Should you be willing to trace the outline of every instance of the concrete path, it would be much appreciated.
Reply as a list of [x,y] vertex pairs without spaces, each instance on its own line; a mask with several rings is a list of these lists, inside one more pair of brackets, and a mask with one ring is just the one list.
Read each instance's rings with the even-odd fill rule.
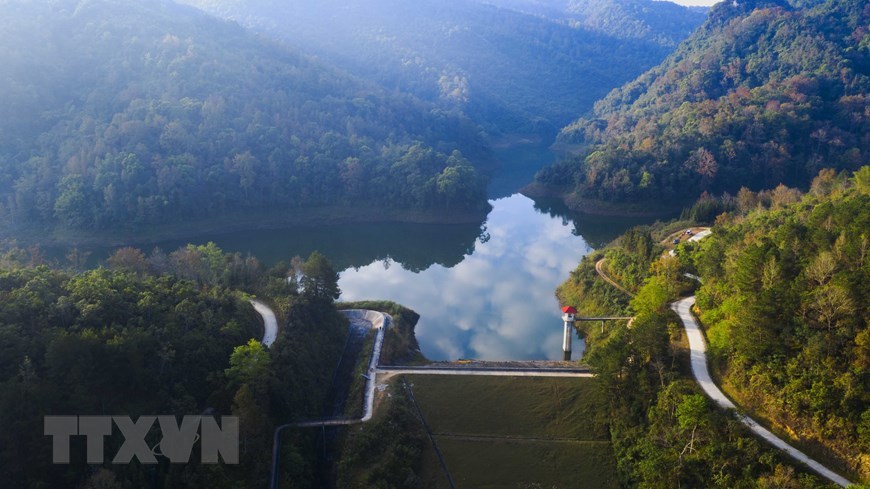
[[[690,347],[690,356],[692,372],[696,380],[704,392],[718,405],[723,408],[737,410],[737,406],[714,384],[709,372],[706,353],[706,343],[703,332],[691,312],[691,308],[695,303],[695,297],[691,296],[672,303],[671,307],[679,316],[684,326]],[[790,445],[763,427],[750,417],[738,413],[738,419],[753,432],[774,446],[810,468],[828,480],[843,487],[850,485],[848,480],[837,474]],[[595,267],[596,271],[601,278],[618,289],[632,296],[634,296],[605,274],[601,267],[605,259],[597,261]],[[699,241],[712,234],[712,230],[708,228],[692,236],[688,241]],[[701,278],[687,273],[687,276],[700,282]],[[674,257],[673,249],[669,254]]]
[[[678,301],[672,304],[672,308],[679,316],[684,325],[690,346],[692,371],[697,381],[706,394],[721,407],[728,409],[737,409],[733,402],[717,387],[711,378],[708,367],[706,355],[706,343],[700,327],[691,312],[691,308],[695,303],[695,297],[693,296]],[[849,486],[850,482],[793,447],[760,425],[750,417],[738,414],[740,421],[760,437],[797,460],[803,463],[828,480],[843,487]]]
[[712,234],[712,229],[708,228],[704,230],[699,232],[690,238],[688,241],[699,241],[704,238]]
[[264,303],[258,300],[250,300],[251,303],[256,311],[263,319],[265,329],[262,344],[267,347],[271,346],[277,338],[277,320],[273,311]]
[[364,412],[360,422],[365,422],[370,420],[373,416],[377,368],[380,362],[380,357],[384,339],[385,331],[393,321],[390,315],[375,311],[365,310],[345,310],[341,311],[350,321],[366,323],[372,328],[376,330],[376,336],[369,365],[366,372],[368,372],[365,392],[364,407]]
[[383,343],[385,330],[392,322],[392,316],[375,311],[361,310],[340,310],[351,322],[364,323],[376,330],[376,336],[366,378],[366,384],[364,402],[364,412],[362,417],[358,419],[348,418],[335,418],[292,423],[279,426],[275,429],[273,436],[272,468],[270,489],[278,489],[278,478],[280,454],[280,435],[283,430],[290,428],[309,428],[352,425],[369,421],[373,417],[377,367],[380,361],[380,356]]
[[[704,238],[712,234],[712,230],[709,228],[705,228],[704,230],[700,231],[688,239],[687,241],[699,241]],[[675,256],[675,250],[673,249],[668,251],[668,256]]]
[[695,302],[695,297],[693,296],[673,303],[671,307],[679,316],[683,323],[690,346],[692,371],[694,376],[704,392],[720,406],[729,409],[736,409],[736,407],[713,382],[708,369],[706,354],[706,344],[703,333],[690,311]]
[[463,368],[404,367],[382,367],[377,370],[378,374],[395,375],[432,375],[465,376],[500,376],[523,377],[547,377],[570,378],[589,378],[595,376],[590,370],[582,368],[571,369],[547,368],[536,369],[532,368],[485,368],[481,367]]

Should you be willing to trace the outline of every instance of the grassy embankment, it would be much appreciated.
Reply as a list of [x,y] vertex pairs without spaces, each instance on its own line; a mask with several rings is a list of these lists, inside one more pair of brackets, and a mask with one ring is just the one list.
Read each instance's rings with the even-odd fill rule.
[[[616,487],[615,463],[606,428],[597,421],[601,418],[601,399],[593,383],[587,379],[537,379],[527,378],[407,376],[421,411],[443,455],[447,469],[458,487],[492,488],[513,487],[544,487],[597,488]],[[420,475],[426,487],[447,487],[445,477],[432,448],[429,444],[424,451]]]

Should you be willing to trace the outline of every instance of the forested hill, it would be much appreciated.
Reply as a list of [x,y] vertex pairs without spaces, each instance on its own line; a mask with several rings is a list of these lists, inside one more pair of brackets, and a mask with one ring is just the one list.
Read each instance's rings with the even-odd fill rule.
[[[670,488],[809,488],[836,487],[811,474],[784,453],[751,434],[733,414],[717,408],[692,377],[691,357],[682,326],[669,304],[696,291],[697,312],[709,346],[707,355],[715,381],[739,407],[738,412],[750,415],[818,461],[865,488],[870,480],[870,334],[870,317],[870,187],[870,165],[853,174],[825,169],[812,181],[808,194],[783,186],[757,192],[742,188],[736,196],[704,197],[682,215],[684,220],[633,228],[605,248],[587,255],[556,292],[561,304],[572,304],[590,315],[634,315],[631,327],[615,323],[604,330],[589,322],[581,326],[587,348],[583,358],[596,370],[596,379],[611,404],[606,414],[623,487]],[[712,234],[699,241],[689,241],[684,231],[698,222],[710,220]],[[602,272],[634,294],[634,299],[601,279]],[[664,251],[674,237],[683,235],[673,257]],[[702,284],[686,275],[700,276]]]
[[814,180],[810,194],[777,202],[772,209],[763,209],[749,192],[744,192],[739,207],[749,211],[745,217],[737,210],[720,217],[712,235],[683,258],[692,263],[704,281],[696,299],[710,344],[710,354],[721,372],[723,385],[743,408],[761,415],[779,429],[802,441],[835,468],[866,482],[870,481],[870,366],[870,252],[870,166],[863,167],[851,180],[827,170]]
[[864,0],[832,0],[823,2],[743,1],[721,3],[712,8],[708,21],[663,63],[598,102],[592,115],[565,128],[560,136],[561,141],[582,146],[580,156],[550,168],[538,175],[539,183],[567,187],[575,196],[620,201],[673,197],[692,200],[704,190],[735,191],[743,185],[756,189],[773,187],[780,183],[805,188],[822,166],[853,170],[867,161],[870,150],[870,117],[865,109],[870,102],[870,9]]
[[[332,300],[338,295],[337,274],[320,253],[266,270],[254,257],[224,253],[212,243],[201,246],[190,245],[167,254],[157,250],[148,256],[132,247],[118,250],[108,261],[110,267],[78,273],[49,268],[35,252],[18,249],[0,252],[0,423],[0,486],[19,489],[54,488],[107,489],[156,488],[202,488],[217,489],[267,487],[274,428],[289,421],[322,417],[335,368],[347,338],[347,321],[336,309]],[[195,414],[239,417],[239,464],[201,465],[201,446],[189,451],[190,463],[168,463],[157,450],[155,462],[110,463],[126,438],[117,428],[102,440],[106,463],[87,464],[85,442],[71,441],[69,464],[52,463],[52,438],[44,436],[44,416],[88,416],[114,414],[141,420],[140,416],[171,415],[180,417]],[[318,451],[314,441],[298,431],[284,434],[281,467],[292,474],[285,483],[292,487],[314,487],[311,478]],[[251,292],[270,305],[281,321],[276,341],[267,348],[254,339],[263,337],[262,321],[249,302]],[[149,447],[159,446],[159,429],[153,429],[146,438]]]
[[143,225],[221,215],[229,210],[284,209],[326,204],[402,208],[468,209],[486,206],[483,181],[468,160],[486,160],[488,150],[477,125],[408,96],[395,95],[248,33],[238,26],[210,17],[195,9],[164,1],[129,0],[57,1],[34,2],[14,0],[0,3],[0,114],[0,218],[86,229]]
[[[674,47],[661,45],[652,35],[620,36],[545,16],[489,5],[479,0],[229,0],[181,0],[315,53],[355,74],[449,108],[459,108],[493,134],[514,133],[553,136],[579,114],[590,111],[594,102],[662,60]],[[690,33],[686,21],[696,27],[703,20],[687,9],[667,3],[646,1],[647,10],[677,21],[667,29],[667,35],[681,40]],[[615,30],[633,30],[622,17],[611,26]]]
[[576,28],[582,28],[600,32],[619,38],[630,38],[643,39],[667,46],[674,47],[693,32],[706,18],[706,8],[689,8],[670,2],[651,0],[553,0],[546,2],[535,0],[482,0],[486,3],[546,17],[565,23]]

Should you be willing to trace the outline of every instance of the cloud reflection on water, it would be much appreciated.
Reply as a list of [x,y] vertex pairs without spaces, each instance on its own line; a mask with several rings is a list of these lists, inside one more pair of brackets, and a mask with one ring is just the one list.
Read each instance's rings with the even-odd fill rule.
[[[423,352],[430,360],[454,360],[462,357],[491,360],[561,359],[562,322],[553,291],[590,249],[582,237],[574,235],[571,227],[561,220],[535,211],[531,200],[519,194],[495,201],[487,223],[490,240],[478,240],[473,253],[452,268],[434,265],[418,273],[395,266],[386,267],[380,262],[341,272],[342,300],[388,299],[416,310],[422,317],[415,331]],[[577,345],[574,358],[580,354]]]

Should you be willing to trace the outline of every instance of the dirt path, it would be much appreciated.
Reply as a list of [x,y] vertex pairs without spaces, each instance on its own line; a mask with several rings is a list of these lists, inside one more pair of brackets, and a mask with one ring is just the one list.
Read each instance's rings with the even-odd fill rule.
[[614,287],[623,292],[631,297],[634,297],[634,294],[630,292],[615,281],[611,278],[603,271],[603,267],[606,260],[606,258],[602,258],[597,262],[595,264],[595,269],[599,276],[605,281]]

